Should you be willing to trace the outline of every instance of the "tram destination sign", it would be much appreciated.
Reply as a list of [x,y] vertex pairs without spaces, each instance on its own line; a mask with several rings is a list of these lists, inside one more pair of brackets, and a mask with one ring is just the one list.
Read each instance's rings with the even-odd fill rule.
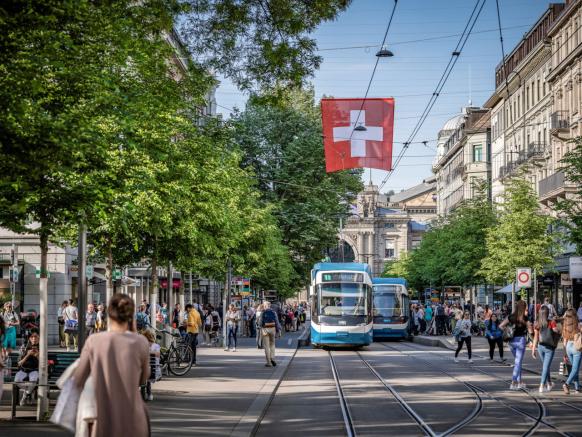
[[359,273],[336,272],[332,273],[322,273],[322,282],[363,282],[363,274]]

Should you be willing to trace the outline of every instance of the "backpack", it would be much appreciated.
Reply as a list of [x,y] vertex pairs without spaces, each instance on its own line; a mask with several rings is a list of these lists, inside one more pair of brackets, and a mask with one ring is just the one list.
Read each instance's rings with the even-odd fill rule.
[[137,329],[141,331],[141,330],[145,329],[146,325],[146,318],[144,313],[138,312],[136,318],[136,323]]
[[262,313],[262,327],[269,328],[276,327],[277,316],[276,315],[273,310],[270,309]]
[[437,306],[437,315],[440,316],[444,316],[445,314],[444,307],[442,305],[438,305],[440,306]]
[[218,331],[219,327],[219,318],[218,314],[212,314],[212,330],[214,331]]

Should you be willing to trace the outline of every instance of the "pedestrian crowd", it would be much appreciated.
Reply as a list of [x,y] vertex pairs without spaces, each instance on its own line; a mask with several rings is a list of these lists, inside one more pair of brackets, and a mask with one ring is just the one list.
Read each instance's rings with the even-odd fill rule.
[[[499,352],[500,359],[504,361],[504,343],[506,343],[514,358],[510,390],[519,390],[526,389],[526,385],[522,378],[523,363],[528,347],[531,351],[532,357],[541,360],[541,376],[538,391],[542,393],[551,391],[554,386],[551,376],[551,365],[559,345],[563,345],[564,355],[560,365],[562,373],[568,377],[562,386],[564,394],[570,394],[572,389],[577,393],[581,392],[579,377],[582,355],[582,303],[577,311],[572,308],[567,309],[561,317],[547,298],[541,304],[528,306],[524,300],[518,300],[515,304],[515,309],[507,315],[497,311],[487,313],[488,307],[486,306],[482,315],[476,312],[474,318],[483,317],[485,327],[484,334],[489,344],[489,359],[493,360],[496,347]],[[480,330],[475,330],[475,320],[471,320],[471,310],[466,308],[459,319],[456,315],[451,333],[458,342],[453,361],[458,362],[459,353],[465,345],[468,355],[468,362],[472,363],[471,337]]]

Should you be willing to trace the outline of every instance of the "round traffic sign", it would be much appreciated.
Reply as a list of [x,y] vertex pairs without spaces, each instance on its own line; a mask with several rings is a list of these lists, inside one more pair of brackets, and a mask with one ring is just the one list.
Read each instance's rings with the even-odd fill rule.
[[530,276],[528,272],[520,272],[518,276],[518,279],[520,283],[528,283],[530,278]]

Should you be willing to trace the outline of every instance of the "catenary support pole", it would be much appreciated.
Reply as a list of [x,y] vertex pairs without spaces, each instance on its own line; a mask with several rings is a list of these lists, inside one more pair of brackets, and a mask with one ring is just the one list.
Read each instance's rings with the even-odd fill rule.
[[512,313],[515,312],[515,308],[516,304],[515,300],[516,296],[516,285],[515,281],[513,282],[512,283]]
[[86,226],[82,222],[79,226],[78,247],[78,282],[77,286],[78,294],[78,350],[80,351],[84,344],[86,337],[85,315],[87,308],[86,267]]

